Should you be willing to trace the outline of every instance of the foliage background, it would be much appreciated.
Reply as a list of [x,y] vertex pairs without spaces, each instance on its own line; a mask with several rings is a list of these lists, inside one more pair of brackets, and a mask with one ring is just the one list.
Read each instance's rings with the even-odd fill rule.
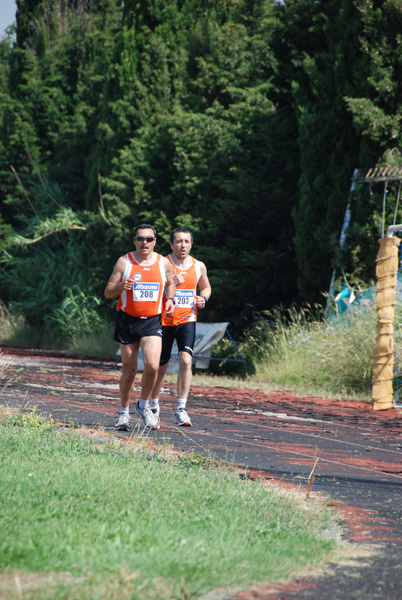
[[[17,25],[0,44],[0,244],[2,255],[0,296],[12,314],[22,314],[28,323],[62,342],[95,329],[100,318],[109,318],[115,308],[103,299],[103,288],[118,256],[131,249],[132,229],[141,221],[153,222],[159,233],[157,251],[168,253],[168,232],[176,225],[189,225],[195,233],[194,255],[207,264],[214,294],[201,319],[230,321],[233,334],[240,336],[271,307],[312,302],[324,303],[333,270],[339,263],[339,238],[348,199],[352,209],[352,220],[342,264],[350,285],[365,286],[372,280],[382,221],[382,188],[360,186],[351,195],[349,182],[355,168],[384,164],[401,166],[400,142],[401,112],[402,7],[399,0],[287,0],[283,4],[270,0],[124,0],[17,0]],[[388,225],[393,218],[395,190],[390,185],[385,218]]]

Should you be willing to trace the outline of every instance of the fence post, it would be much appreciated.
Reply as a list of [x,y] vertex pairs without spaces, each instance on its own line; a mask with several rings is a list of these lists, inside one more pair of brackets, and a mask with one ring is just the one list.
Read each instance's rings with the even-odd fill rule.
[[373,353],[374,361],[372,385],[372,397],[374,410],[385,410],[393,407],[393,384],[394,348],[393,331],[394,309],[396,302],[396,291],[398,267],[398,249],[401,239],[394,237],[386,237],[378,240],[380,246],[377,256],[376,267],[377,289],[377,337]]

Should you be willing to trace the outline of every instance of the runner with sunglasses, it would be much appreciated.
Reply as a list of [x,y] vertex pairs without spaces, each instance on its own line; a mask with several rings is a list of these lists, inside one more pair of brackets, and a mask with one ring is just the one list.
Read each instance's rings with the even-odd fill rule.
[[144,369],[141,381],[141,395],[135,407],[135,413],[142,419],[145,429],[157,429],[160,421],[150,409],[149,403],[151,392],[157,379],[162,343],[162,331],[161,318],[162,308],[167,316],[173,316],[175,287],[170,261],[154,251],[156,243],[156,229],[150,224],[141,224],[135,229],[134,240],[135,250],[124,255],[117,260],[104,292],[106,299],[118,299],[116,324],[114,338],[120,344],[122,363],[122,373],[119,386],[120,390],[121,407],[114,429],[126,431],[129,429],[129,407],[134,387],[134,382],[138,366],[138,354],[141,347],[144,363]]
[[190,256],[193,240],[191,230],[185,227],[178,227],[171,232],[170,237],[171,254],[167,257],[171,265],[173,276],[173,280],[176,286],[174,314],[164,313],[162,317],[163,333],[161,360],[157,379],[152,392],[150,405],[152,410],[157,416],[159,422],[159,395],[171,356],[173,342],[176,340],[179,353],[179,370],[177,380],[177,408],[174,413],[174,422],[180,426],[191,426],[192,422],[186,410],[186,406],[191,384],[193,352],[195,342],[196,330],[197,310],[205,308],[211,294],[211,287],[208,279],[206,265]]

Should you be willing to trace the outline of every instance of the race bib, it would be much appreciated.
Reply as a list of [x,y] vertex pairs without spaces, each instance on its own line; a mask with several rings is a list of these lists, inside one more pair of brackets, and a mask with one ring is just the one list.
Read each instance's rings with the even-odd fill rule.
[[175,303],[177,307],[192,307],[194,304],[194,291],[192,290],[180,290],[176,289],[175,298]]
[[134,301],[145,302],[155,302],[158,300],[160,283],[134,283],[133,292],[133,297]]

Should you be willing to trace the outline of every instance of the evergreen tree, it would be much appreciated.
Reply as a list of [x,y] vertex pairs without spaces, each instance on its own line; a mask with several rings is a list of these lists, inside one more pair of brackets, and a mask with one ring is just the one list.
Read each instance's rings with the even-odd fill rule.
[[124,82],[130,66],[131,87],[123,101],[113,102],[123,123],[122,107],[138,105],[138,109],[127,113],[125,131],[132,131],[132,136],[114,159],[110,177],[105,180],[105,198],[109,219],[124,216],[124,229],[128,232],[141,219],[146,217],[164,226],[190,222],[196,233],[200,232],[198,249],[202,258],[208,263],[215,288],[216,310],[208,314],[216,318],[225,313],[238,320],[279,301],[289,301],[296,288],[295,278],[286,276],[292,269],[294,257],[292,250],[293,227],[289,215],[291,207],[283,191],[287,189],[286,156],[275,151],[276,147],[285,147],[284,136],[280,126],[286,122],[271,98],[277,93],[270,82],[277,69],[277,62],[270,48],[270,40],[278,26],[272,1],[244,2],[215,3],[211,10],[195,2],[181,3],[180,10],[172,11],[173,3],[148,3],[136,11],[135,33],[127,29],[122,38],[122,64],[125,68]]
[[[9,68],[9,58],[11,53],[12,35],[11,33],[0,41],[0,130],[4,130],[8,123],[8,118],[10,111],[11,100],[8,90]],[[15,182],[10,168],[4,164],[4,161],[0,161],[0,179],[3,183],[4,187],[8,186],[10,190]],[[5,209],[4,205],[0,204],[0,251],[3,244],[3,238],[6,234],[10,226]],[[0,156],[5,156],[6,150],[2,137],[0,135]]]
[[[361,23],[362,33],[359,39],[359,51],[360,55],[358,84],[353,91],[346,94],[345,101],[353,119],[353,124],[359,140],[358,153],[358,165],[366,169],[379,165],[402,167],[401,141],[401,126],[402,110],[400,102],[402,91],[402,53],[401,44],[402,6],[400,2],[392,0],[379,2],[358,0],[356,6]],[[393,221],[402,222],[401,204],[397,215],[394,214],[400,189],[399,184],[390,182],[385,189],[384,184],[360,184],[352,198],[353,219],[349,238],[348,255],[350,259],[347,267],[353,274],[357,282],[368,282],[375,278],[375,260],[378,249],[377,240]],[[385,210],[383,216],[383,202],[385,198]]]
[[[0,42],[0,178],[0,236],[12,227],[25,238],[53,222],[56,232],[34,244],[8,245],[4,282],[20,259],[33,260],[32,250],[41,248],[47,257],[58,256],[65,236],[69,236],[69,260],[90,261],[93,255],[91,287],[80,278],[81,293],[99,296],[117,256],[130,248],[133,228],[140,220],[152,221],[158,227],[158,250],[167,254],[169,228],[185,223],[195,232],[195,255],[207,263],[215,292],[204,318],[229,321],[241,331],[252,317],[277,304],[321,299],[339,257],[338,242],[354,168],[384,163],[400,165],[401,6],[398,0],[287,0],[282,4],[271,0],[154,0],[145,2],[110,0],[100,3],[93,0],[18,0],[16,42],[9,38]],[[369,196],[360,187],[352,199],[353,217],[344,267],[353,284],[371,278],[381,222],[381,192]],[[85,223],[85,231],[59,231],[55,224],[66,214]],[[2,296],[15,303],[14,291],[3,285]],[[60,307],[69,294],[67,285],[54,304]],[[72,290],[79,280],[68,270]],[[387,202],[386,219],[390,219],[393,206]],[[62,215],[54,198],[61,198]]]
[[[302,299],[319,300],[321,293],[329,287],[330,272],[340,259],[338,242],[347,202],[354,168],[396,162],[399,133],[400,41],[399,24],[402,10],[399,2],[355,0],[315,2],[310,0],[287,0],[281,10],[284,27],[284,42],[280,59],[282,65],[288,64],[286,76],[297,122],[298,143],[300,154],[299,198],[293,214],[296,228],[295,247],[299,269],[299,294]],[[380,235],[381,196],[369,200],[359,190],[352,200],[353,216],[348,253],[345,258],[345,268],[352,284],[370,280],[374,273],[374,260],[377,250],[376,240]]]
[[357,139],[343,97],[348,89],[353,89],[356,54],[357,29],[359,25],[355,8],[349,1],[314,2],[310,0],[288,0],[282,8],[284,29],[281,64],[287,63],[286,79],[297,124],[298,147],[300,154],[300,171],[298,201],[293,211],[296,232],[295,245],[298,267],[299,298],[312,301],[322,301],[321,293],[329,288],[330,276],[346,207],[351,176],[357,160]]
[[26,174],[47,176],[58,181],[68,195],[69,202],[73,208],[84,208],[90,174],[93,170],[92,159],[100,116],[104,108],[104,96],[109,68],[115,48],[115,39],[120,27],[120,2],[109,0],[100,4],[91,0],[79,0],[68,2],[55,1],[46,3],[21,0],[18,5],[17,20],[17,43],[11,57],[10,76],[10,89],[12,101],[9,130],[2,135],[7,151],[5,159],[22,177]]

